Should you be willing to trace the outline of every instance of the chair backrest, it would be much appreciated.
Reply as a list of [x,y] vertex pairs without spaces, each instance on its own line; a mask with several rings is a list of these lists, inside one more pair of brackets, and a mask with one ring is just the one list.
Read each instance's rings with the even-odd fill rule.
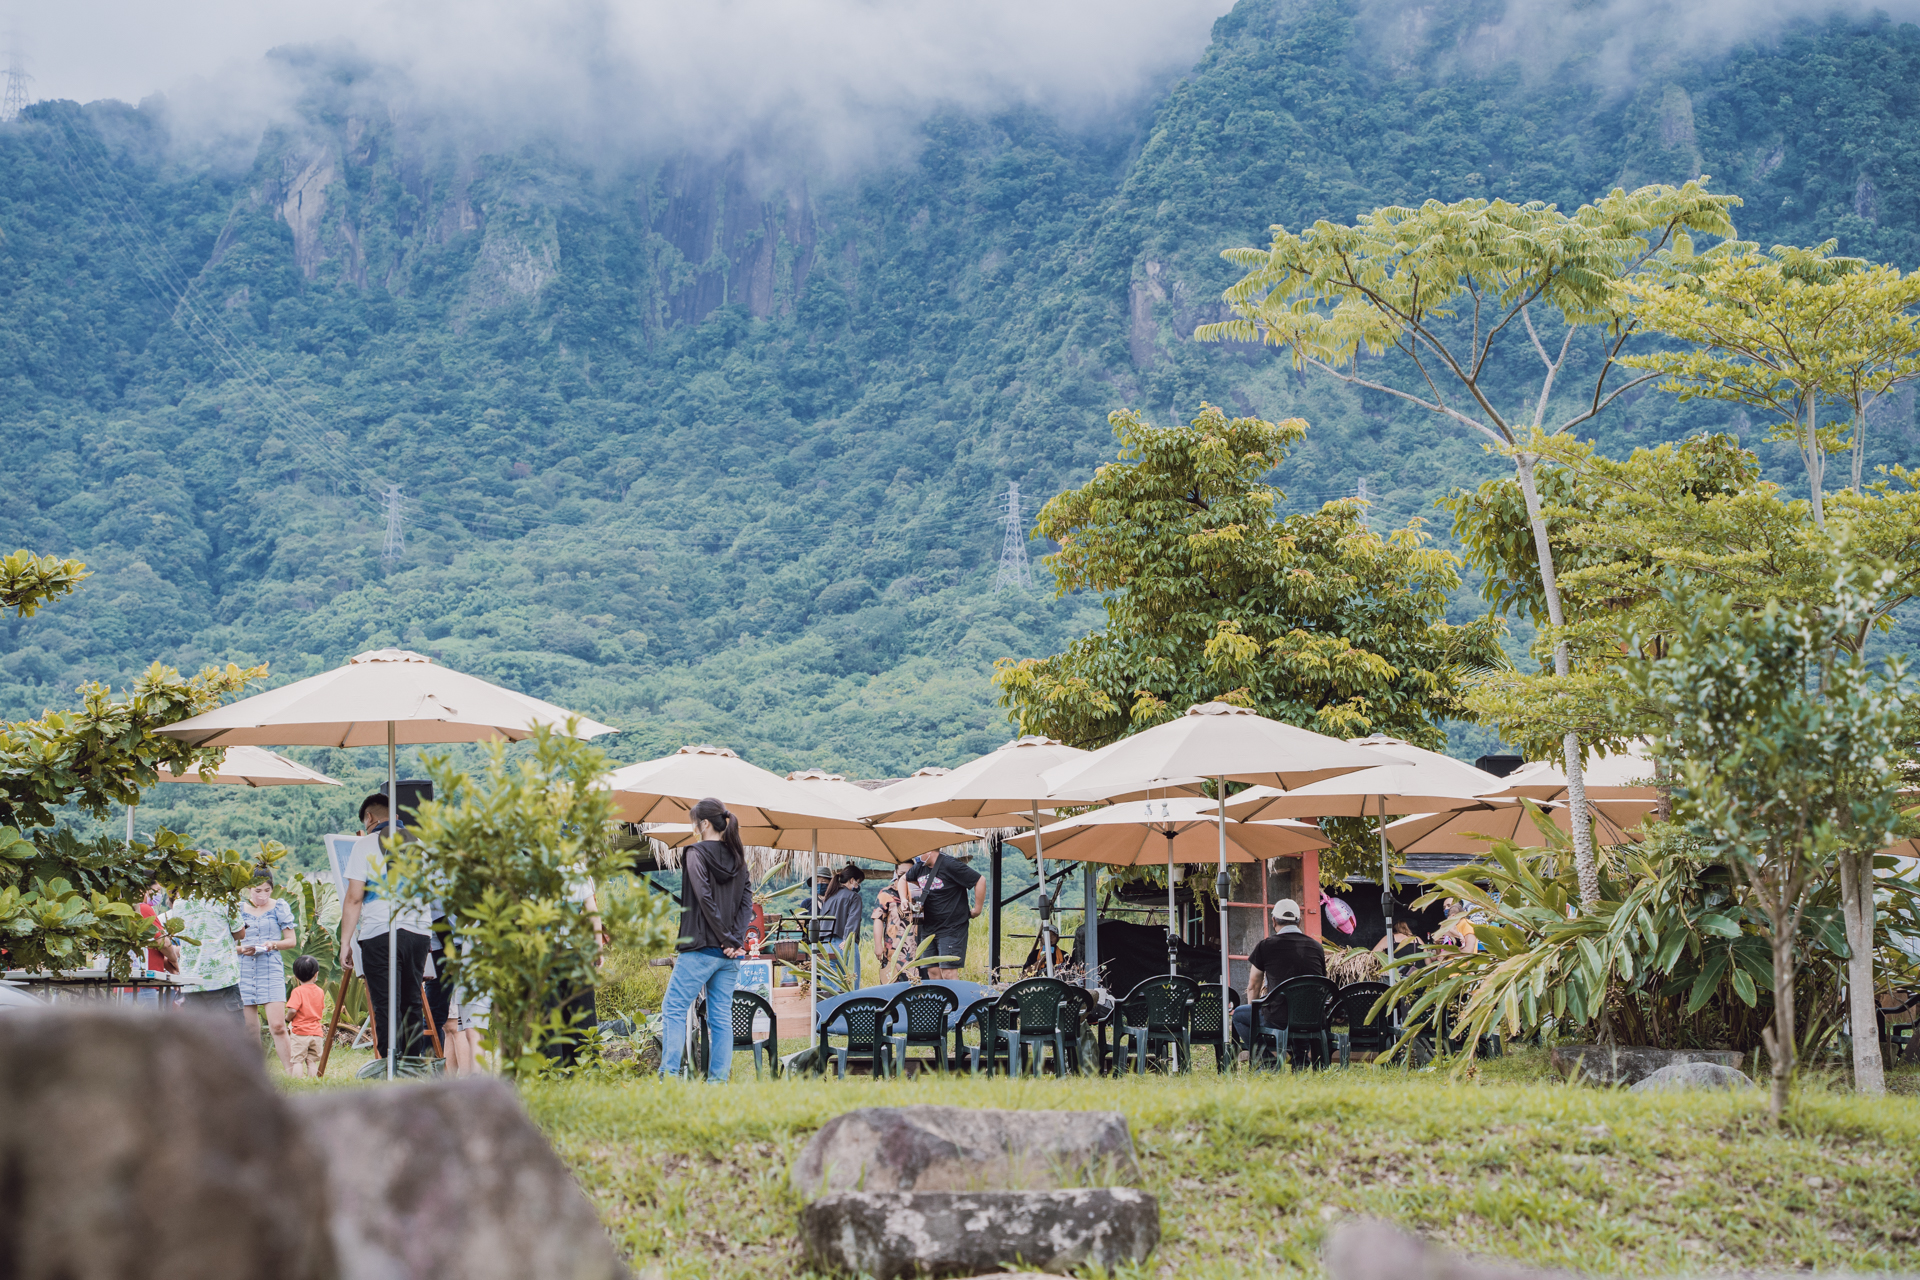
[[1388,989],[1388,984],[1381,982],[1358,982],[1339,988],[1336,999],[1335,1022],[1345,1022],[1351,1027],[1357,1030],[1376,1021],[1386,1022],[1385,1013],[1378,1019],[1368,1017],[1372,1007]]
[[958,1008],[959,999],[952,991],[938,987],[918,986],[899,993],[888,1003],[882,1017],[882,1023],[892,1035],[904,1032],[911,1039],[923,1040],[943,1036],[948,1028],[948,1017]]
[[1388,990],[1387,983],[1354,983],[1339,990],[1336,1017],[1348,1023],[1350,1047],[1366,1051],[1384,1051],[1397,1040],[1390,1009],[1384,1009],[1377,1015],[1372,1015],[1373,1007]]
[[1192,979],[1178,975],[1162,975],[1142,981],[1127,997],[1128,1024],[1154,1030],[1177,1030],[1186,1025],[1199,988]]
[[764,1014],[768,1022],[768,1035],[777,1045],[778,1039],[778,1029],[777,1018],[770,1003],[754,992],[736,989],[733,997],[732,1014],[734,1043],[736,1047],[748,1047],[756,1041],[754,1022],[757,1014]]
[[993,995],[976,999],[961,1012],[956,1025],[963,1029],[970,1024],[977,1026],[982,1044],[993,1044],[997,1039],[996,1010],[1000,996]]
[[1286,1027],[1293,1032],[1312,1032],[1324,1030],[1329,1024],[1331,1005],[1339,990],[1328,978],[1309,975],[1302,975],[1286,980],[1275,989],[1275,995],[1285,1006],[1287,1013]]
[[1194,1038],[1210,1041],[1226,1038],[1228,1030],[1228,1010],[1239,1003],[1237,993],[1229,991],[1229,1000],[1223,1004],[1220,985],[1216,984],[1198,984],[1190,1010],[1191,1033]]
[[1011,1013],[1002,1025],[1009,1028],[1016,1027],[1021,1034],[1039,1034],[1050,1033],[1062,1028],[1062,1006],[1072,998],[1070,989],[1060,980],[1041,977],[1024,979],[1009,986],[1000,999],[1001,1008]]
[[889,1001],[875,997],[856,997],[841,1004],[836,1011],[836,1019],[844,1024],[849,1047],[877,1045],[885,1025],[883,1016],[889,1007]]

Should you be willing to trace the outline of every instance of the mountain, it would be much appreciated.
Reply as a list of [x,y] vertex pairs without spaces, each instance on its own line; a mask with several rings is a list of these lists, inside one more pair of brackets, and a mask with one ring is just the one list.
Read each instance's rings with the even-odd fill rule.
[[[68,703],[82,678],[124,682],[149,662],[271,661],[278,679],[311,674],[363,649],[398,644],[619,724],[623,761],[710,739],[777,769],[821,764],[867,777],[956,762],[1007,736],[987,679],[994,658],[1049,652],[1101,620],[1096,601],[992,589],[1010,480],[1032,509],[1112,455],[1106,413],[1127,405],[1169,422],[1202,402],[1314,424],[1278,479],[1297,505],[1350,493],[1366,477],[1380,517],[1399,522],[1501,467],[1468,439],[1382,399],[1300,376],[1273,353],[1193,344],[1233,274],[1219,250],[1264,241],[1268,224],[1346,218],[1375,205],[1478,195],[1579,204],[1613,187],[1706,174],[1743,198],[1740,232],[1765,244],[1839,240],[1842,251],[1920,267],[1920,30],[1886,21],[1806,23],[1721,52],[1647,54],[1624,75],[1594,52],[1501,46],[1498,4],[1449,10],[1323,0],[1240,0],[1190,73],[1129,115],[1071,127],[1034,109],[930,115],[910,160],[849,172],[811,171],[778,154],[592,154],[536,135],[504,139],[412,102],[382,69],[300,50],[277,55],[302,89],[298,111],[238,160],[171,132],[164,105],[40,103],[0,132],[0,443],[10,460],[0,542],[84,557],[96,574],[72,602],[7,626],[0,648],[0,710],[13,717]],[[1601,445],[1616,450],[1745,420],[1646,393],[1599,423]],[[1910,396],[1891,408],[1873,462],[1920,461]],[[402,555],[383,563],[390,487],[400,487]],[[322,751],[313,762],[350,775],[371,764]],[[271,812],[296,815],[321,802],[284,797]],[[1784,450],[1771,463],[1790,484],[1798,466]]]

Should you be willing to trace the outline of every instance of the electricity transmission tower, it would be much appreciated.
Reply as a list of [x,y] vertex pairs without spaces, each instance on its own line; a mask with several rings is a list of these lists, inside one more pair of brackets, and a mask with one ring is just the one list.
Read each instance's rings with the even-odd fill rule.
[[1369,514],[1370,504],[1370,497],[1368,481],[1365,476],[1358,479],[1357,496],[1362,505],[1360,509],[1360,521],[1363,528],[1370,528]]
[[1003,547],[993,590],[998,592],[1009,587],[1020,590],[1032,589],[1032,580],[1026,545],[1027,537],[1022,515],[1018,483],[1010,482],[1004,514],[1000,518],[1005,524]]
[[16,121],[30,101],[28,89],[31,79],[24,70],[24,60],[21,48],[21,38],[17,23],[9,27],[5,89],[0,95],[0,124]]
[[391,573],[404,555],[403,512],[404,502],[401,485],[392,485],[385,490],[385,501],[387,521],[382,560],[385,571]]

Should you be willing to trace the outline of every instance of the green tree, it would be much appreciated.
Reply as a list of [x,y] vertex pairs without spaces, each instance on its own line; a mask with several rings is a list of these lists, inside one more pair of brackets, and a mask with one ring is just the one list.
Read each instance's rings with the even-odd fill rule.
[[[1769,418],[1767,439],[1791,441],[1800,453],[1808,480],[1814,523],[1824,525],[1826,455],[1843,451],[1851,454],[1850,488],[1861,491],[1871,408],[1880,397],[1920,375],[1920,272],[1903,276],[1897,268],[1834,255],[1835,240],[1808,249],[1777,245],[1766,255],[1747,242],[1727,242],[1666,277],[1623,281],[1619,288],[1641,324],[1692,346],[1630,355],[1621,362],[1658,373],[1661,387],[1685,399],[1702,398],[1743,406]],[[1843,408],[1845,420],[1821,426],[1820,408],[1832,404]]]
[[[1570,712],[1587,740],[1615,743],[1664,730],[1667,706],[1636,700],[1618,658],[1624,646],[1655,660],[1691,621],[1668,588],[1676,576],[1698,591],[1716,593],[1734,611],[1758,612],[1774,601],[1811,608],[1834,603],[1834,565],[1851,556],[1889,566],[1879,591],[1834,641],[1848,653],[1864,653],[1872,631],[1889,627],[1894,611],[1920,593],[1920,478],[1898,467],[1873,484],[1832,495],[1824,522],[1815,521],[1810,500],[1788,500],[1777,485],[1759,480],[1759,460],[1728,436],[1705,435],[1610,460],[1577,440],[1553,441],[1540,477],[1556,554],[1568,568],[1561,576],[1569,623],[1543,629],[1541,643],[1564,643],[1574,657],[1569,676],[1529,676],[1509,671],[1490,672],[1468,696],[1469,708],[1514,741],[1532,742],[1556,732]],[[1471,563],[1487,572],[1490,594],[1504,606],[1517,602],[1533,608],[1527,522],[1512,481],[1502,479],[1448,500]],[[1854,1025],[1873,1025],[1875,980],[1873,861],[1878,846],[1842,850],[1835,855],[1851,970],[1848,984]],[[1855,1036],[1855,1088],[1871,1093],[1884,1087],[1877,1037]]]
[[1048,560],[1062,594],[1076,590],[1104,592],[1107,625],[1049,658],[999,662],[994,679],[1022,733],[1043,733],[1075,745],[1097,747],[1209,700],[1232,701],[1278,719],[1342,737],[1384,731],[1430,747],[1445,741],[1439,720],[1459,713],[1464,675],[1500,661],[1498,623],[1487,619],[1456,627],[1444,622],[1445,600],[1459,582],[1457,558],[1426,545],[1416,527],[1382,535],[1366,528],[1354,501],[1333,502],[1314,513],[1280,518],[1274,510],[1280,491],[1262,482],[1307,430],[1305,422],[1233,418],[1209,404],[1187,427],[1153,428],[1129,410],[1110,415],[1121,453],[1081,488],[1057,495],[1040,511],[1035,529],[1062,545]]
[[[10,966],[59,972],[86,966],[94,954],[106,955],[110,969],[124,975],[154,929],[136,910],[148,887],[156,881],[176,896],[234,898],[251,881],[255,858],[233,851],[203,852],[174,832],[158,831],[151,843],[82,837],[60,822],[55,811],[69,805],[96,819],[115,806],[137,803],[143,789],[156,783],[159,764],[183,772],[215,757],[157,732],[166,725],[208,709],[267,673],[265,668],[209,668],[189,679],[157,663],[123,696],[96,682],[80,687],[81,708],[0,726],[0,945]],[[0,605],[22,617],[74,590],[87,575],[82,563],[19,551],[0,561]],[[285,851],[261,846],[268,862]]]
[[[1704,177],[1684,185],[1620,190],[1567,216],[1552,205],[1477,199],[1378,209],[1349,226],[1322,220],[1297,235],[1275,225],[1269,249],[1231,249],[1224,255],[1247,273],[1223,295],[1238,318],[1199,327],[1199,340],[1259,342],[1290,348],[1296,362],[1356,386],[1405,401],[1476,434],[1512,459],[1530,521],[1544,606],[1553,626],[1564,622],[1555,565],[1533,472],[1544,439],[1589,422],[1645,378],[1608,384],[1637,323],[1615,287],[1621,281],[1691,256],[1689,233],[1733,234],[1728,212],[1738,199],[1708,193]],[[1562,740],[1583,906],[1599,903],[1599,884],[1587,814],[1579,733],[1568,726]],[[1360,358],[1398,354],[1408,386],[1361,373]],[[1519,363],[1531,357],[1539,362],[1539,383],[1515,379]],[[1559,386],[1563,375],[1583,379],[1577,395],[1568,398]],[[1567,676],[1570,655],[1555,646],[1555,670]],[[1587,330],[1598,339],[1597,354],[1575,344]]]
[[485,1042],[509,1075],[538,1071],[543,1047],[576,1042],[581,1035],[554,998],[560,990],[591,990],[597,985],[603,932],[635,945],[664,942],[665,898],[645,894],[616,896],[625,909],[604,915],[588,911],[582,890],[589,883],[603,884],[623,870],[628,857],[617,848],[611,794],[596,783],[609,767],[607,756],[589,743],[542,727],[519,753],[503,742],[488,744],[486,765],[478,778],[459,771],[444,754],[428,760],[437,799],[421,806],[409,839],[390,852],[391,875],[402,897],[442,901],[457,936],[446,961],[449,980],[494,1000]]
[[1807,887],[1825,864],[1847,849],[1885,847],[1901,822],[1899,761],[1905,741],[1907,692],[1901,662],[1880,667],[1843,643],[1875,609],[1888,575],[1843,563],[1832,603],[1814,608],[1770,602],[1762,611],[1742,610],[1718,592],[1674,588],[1672,603],[1687,621],[1663,659],[1632,663],[1642,697],[1667,707],[1667,727],[1652,743],[1675,772],[1677,817],[1696,827],[1744,877],[1754,900],[1766,916],[1772,955],[1774,1016],[1764,1034],[1772,1069],[1771,1111],[1777,1122],[1784,1110],[1795,1066],[1795,943],[1807,904]]

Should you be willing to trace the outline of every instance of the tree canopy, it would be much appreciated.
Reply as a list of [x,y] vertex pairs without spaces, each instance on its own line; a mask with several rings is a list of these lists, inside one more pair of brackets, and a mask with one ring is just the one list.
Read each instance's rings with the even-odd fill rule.
[[1054,498],[1040,513],[1035,528],[1062,546],[1048,561],[1060,589],[1106,592],[1107,625],[1049,658],[1002,662],[995,673],[1003,699],[1023,732],[1047,734],[1076,745],[1095,747],[1214,699],[1238,702],[1269,716],[1343,737],[1383,731],[1432,747],[1445,739],[1439,721],[1458,712],[1464,675],[1500,661],[1498,624],[1486,619],[1454,627],[1444,620],[1447,596],[1459,583],[1457,558],[1428,546],[1416,527],[1385,534],[1366,528],[1357,502],[1335,502],[1314,513],[1282,517],[1274,511],[1279,492],[1263,481],[1307,430],[1305,422],[1234,418],[1209,405],[1188,426],[1155,428],[1130,411],[1112,415],[1121,453],[1083,486]]

